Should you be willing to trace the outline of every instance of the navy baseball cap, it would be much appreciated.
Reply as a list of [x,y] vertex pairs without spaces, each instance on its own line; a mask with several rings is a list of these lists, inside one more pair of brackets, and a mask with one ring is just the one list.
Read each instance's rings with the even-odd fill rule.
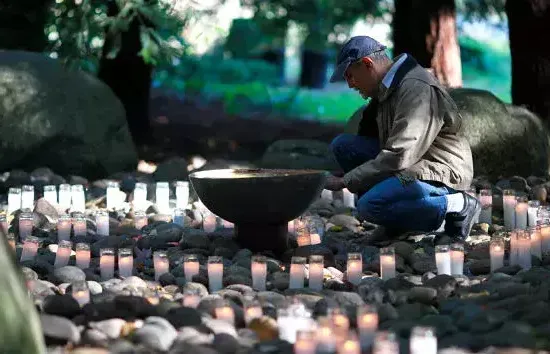
[[330,82],[335,82],[344,78],[345,71],[346,71],[350,64],[362,58],[372,54],[386,49],[386,47],[374,39],[368,36],[356,36],[349,39],[347,43],[343,47],[340,52],[337,59],[337,66],[333,74],[330,79]]

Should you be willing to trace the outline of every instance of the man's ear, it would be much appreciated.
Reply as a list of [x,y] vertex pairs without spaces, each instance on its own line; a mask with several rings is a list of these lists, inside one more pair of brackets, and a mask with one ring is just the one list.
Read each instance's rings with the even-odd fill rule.
[[369,67],[372,67],[374,63],[372,59],[368,57],[364,57],[360,60]]

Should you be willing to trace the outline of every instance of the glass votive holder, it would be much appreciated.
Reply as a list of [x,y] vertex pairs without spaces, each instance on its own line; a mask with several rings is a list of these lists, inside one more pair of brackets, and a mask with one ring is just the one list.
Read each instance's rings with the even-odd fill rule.
[[199,260],[197,255],[193,254],[185,254],[183,257],[183,265],[185,277],[188,282],[192,282],[194,276],[199,274],[200,265]]
[[33,231],[34,220],[33,213],[31,212],[21,212],[19,216],[19,238],[21,242],[24,242],[26,238],[32,235]]
[[183,293],[182,304],[185,307],[193,308],[197,308],[201,300],[200,293],[198,290],[193,290],[189,289],[191,290],[187,290]]
[[104,248],[100,250],[100,269],[101,279],[104,281],[111,279],[114,277],[115,252],[113,248]]
[[156,204],[160,214],[170,214],[169,200],[170,190],[168,182],[156,182]]
[[373,305],[365,304],[357,308],[356,324],[358,329],[359,337],[362,349],[366,350],[371,348],[374,340],[375,334],[378,330],[379,320],[377,309]]
[[307,261],[307,257],[292,256],[291,261],[290,270],[289,289],[299,289],[304,288],[305,270],[305,266]]
[[516,230],[517,239],[516,243],[517,247],[517,251],[518,263],[522,268],[526,270],[530,269],[532,265],[531,250],[531,243],[530,234],[524,230]]
[[166,252],[164,251],[155,251],[153,255],[153,259],[155,272],[155,281],[159,280],[161,275],[162,275],[169,272],[169,260]]
[[215,313],[216,319],[218,319],[227,322],[234,326],[235,318],[234,312],[231,306],[227,304],[223,304],[225,305],[217,307],[215,309]]
[[90,267],[90,258],[91,260],[90,248],[89,244],[85,243],[77,243],[75,247],[76,257],[76,266],[81,269],[86,269]]
[[21,262],[34,259],[37,253],[40,243],[40,241],[37,237],[33,236],[28,236],[24,241],[20,260]]
[[361,282],[363,272],[362,253],[348,253],[347,262],[347,266],[346,273],[347,281],[352,284],[357,285]]
[[72,223],[72,219],[70,215],[64,214],[65,215],[61,215],[58,219],[57,226],[57,235],[58,241],[65,240],[70,240],[71,234]]
[[71,191],[71,185],[69,184],[60,184],[59,187],[58,199],[58,203],[60,206],[64,211],[68,210],[71,206],[71,198],[72,200]]
[[79,212],[84,213],[85,211],[85,196],[84,189],[83,185],[79,184],[76,184],[71,186],[71,207],[74,212]]
[[82,215],[78,215],[72,219],[73,233],[74,236],[86,236],[87,232],[87,227],[86,218]]
[[189,182],[185,181],[178,181],[177,180],[175,190],[176,188],[176,207],[180,209],[185,209],[189,203],[189,193],[190,195],[189,188]]
[[538,223],[538,214],[540,206],[540,201],[538,200],[530,200],[528,203],[528,227],[532,227],[537,225]]
[[220,256],[209,256],[207,266],[209,285],[209,289],[210,293],[218,291],[223,288],[223,258]]
[[89,303],[90,299],[90,294],[88,286],[86,281],[76,281],[71,284],[71,292],[73,297],[78,303],[81,307]]
[[144,212],[146,210],[147,194],[147,183],[137,182],[135,185],[133,193],[133,203],[132,201],[133,208],[135,212],[142,211]]
[[332,324],[328,318],[322,316],[317,318],[318,327],[316,331],[317,353],[335,353],[338,346],[337,335],[334,333]]
[[23,185],[21,191],[22,189],[21,198],[21,209],[26,210],[33,210],[34,208],[34,198],[35,200],[34,186],[32,185]]
[[438,275],[442,274],[451,275],[451,260],[450,249],[449,245],[435,245],[435,258],[437,269]]
[[7,214],[11,214],[17,210],[21,209],[21,205],[22,193],[21,188],[17,188],[11,187],[8,191],[8,205]]
[[461,243],[453,243],[450,247],[451,269],[451,275],[463,275],[464,253],[464,245]]
[[517,196],[516,200],[515,213],[515,228],[520,229],[527,229],[528,221],[528,198],[525,196]]
[[124,278],[131,277],[133,273],[133,254],[132,249],[128,248],[120,248],[118,251],[118,267],[119,277]]
[[503,191],[503,208],[504,224],[506,231],[510,231],[515,229],[515,218],[516,196],[514,190],[507,189]]
[[258,291],[266,291],[267,264],[267,257],[260,255],[256,255],[251,257],[252,288]]
[[324,261],[324,256],[320,255],[311,255],[309,258],[309,288],[313,290],[319,291],[323,289],[323,283]]
[[119,198],[120,186],[118,182],[114,181],[108,181],[107,183],[106,194],[106,206],[108,210],[117,210],[119,207]]
[[109,213],[105,210],[98,210],[95,215],[96,227],[97,235],[100,236],[109,236]]
[[307,329],[296,330],[296,340],[294,344],[294,354],[315,354],[317,345],[316,334],[315,330]]
[[244,309],[244,313],[245,323],[248,325],[253,319],[262,317],[263,315],[263,311],[261,305],[258,301],[253,301],[246,304],[245,303]]
[[541,227],[539,226],[529,227],[528,231],[530,235],[531,247],[531,254],[536,257],[542,260],[542,246]]
[[395,248],[391,247],[380,248],[380,275],[381,279],[386,280],[396,277],[396,269]]
[[490,260],[491,272],[495,272],[496,270],[501,268],[504,266],[504,262],[505,244],[503,238],[492,238],[490,242]]
[[72,252],[72,242],[65,240],[60,240],[62,241],[58,241],[58,246],[55,259],[54,266],[56,268],[64,267],[64,266],[68,265],[69,260]]
[[50,204],[54,205],[58,203],[58,199],[57,188],[55,185],[45,185],[43,189],[43,196],[46,201]]

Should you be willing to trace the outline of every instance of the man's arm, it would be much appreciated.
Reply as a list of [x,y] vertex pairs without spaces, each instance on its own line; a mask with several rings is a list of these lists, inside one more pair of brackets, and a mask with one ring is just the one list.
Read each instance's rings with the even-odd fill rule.
[[435,89],[420,80],[413,83],[407,83],[406,87],[400,87],[401,92],[396,106],[394,123],[387,141],[381,151],[374,160],[369,161],[348,172],[344,177],[344,182],[349,191],[365,190],[400,171],[408,168],[418,162],[427,151],[439,133],[444,123],[442,117],[439,117]]

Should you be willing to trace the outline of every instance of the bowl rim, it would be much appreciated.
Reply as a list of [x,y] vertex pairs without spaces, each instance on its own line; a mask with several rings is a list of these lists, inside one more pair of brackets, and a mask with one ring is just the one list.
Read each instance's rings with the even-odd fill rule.
[[[229,168],[227,169],[219,169],[199,171],[193,172],[189,174],[189,178],[204,180],[210,179],[215,180],[233,180],[252,179],[275,178],[280,178],[300,176],[325,174],[327,171],[310,169],[279,169],[257,168]],[[238,174],[250,174],[253,173],[258,173],[257,175],[251,176],[238,176]],[[226,176],[222,175],[225,173],[229,174]],[[231,174],[236,175],[234,178]]]

